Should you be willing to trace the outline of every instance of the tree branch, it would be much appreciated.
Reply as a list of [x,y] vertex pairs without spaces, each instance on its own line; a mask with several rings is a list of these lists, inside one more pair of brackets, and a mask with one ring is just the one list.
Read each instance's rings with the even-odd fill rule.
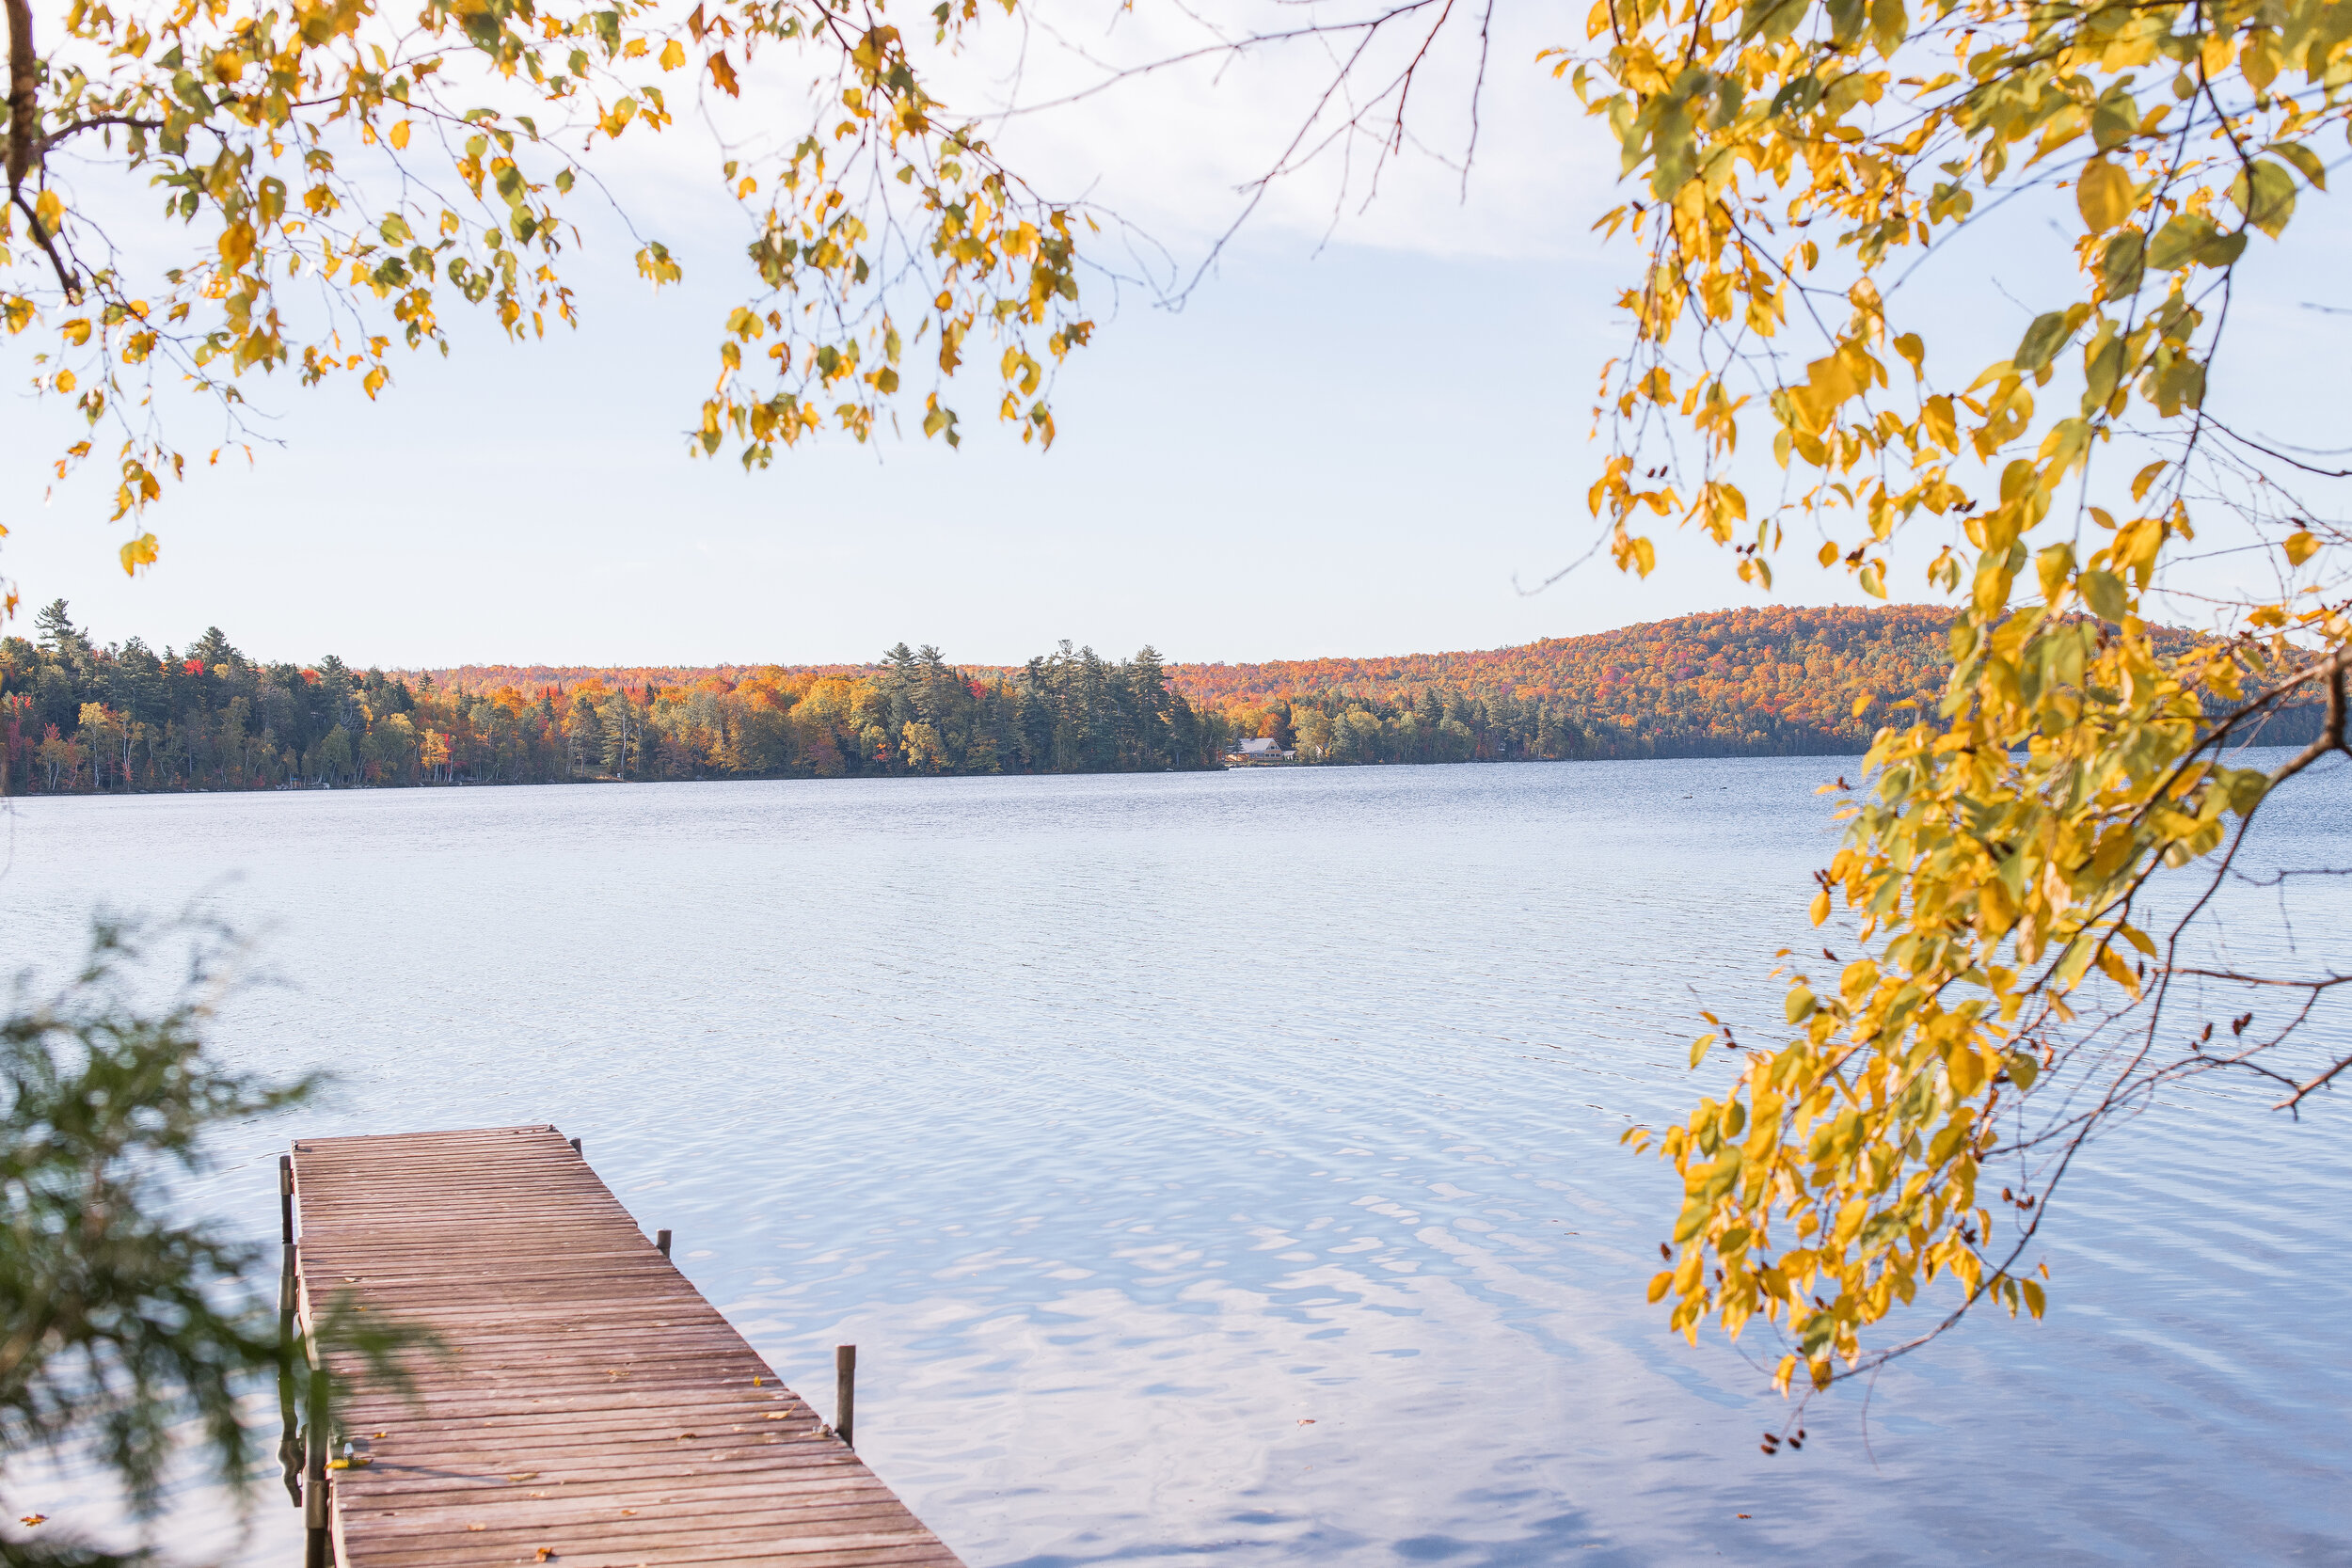
[[55,244],[55,238],[40,221],[35,205],[20,188],[11,193],[11,202],[26,215],[32,235],[51,261],[69,303],[80,303],[81,284],[77,275],[59,253]]
[[30,0],[6,0],[9,35],[9,73],[8,169],[10,191],[18,191],[34,164],[39,142],[38,62],[34,48]]
[[2324,668],[2327,702],[2326,714],[2320,735],[2297,755],[2280,768],[2271,778],[2272,787],[2299,772],[2333,751],[2352,755],[2352,744],[2346,744],[2345,661],[2348,649],[2339,649],[2328,659]]
[[10,201],[25,214],[32,236],[49,259],[69,302],[78,303],[82,292],[78,276],[59,252],[54,236],[40,217],[36,204],[24,198],[24,179],[39,164],[47,148],[39,134],[39,62],[34,50],[30,0],[5,0],[9,30],[9,78],[7,162]]
[[123,114],[95,116],[66,124],[39,139],[37,151],[39,156],[45,159],[46,152],[70,137],[88,130],[116,125],[145,130],[159,130],[166,124],[162,119]]
[[2275,1104],[2271,1109],[2299,1112],[2300,1101],[2352,1067],[2352,1056],[2345,1056],[2325,1070],[2306,1082],[2293,1085],[2294,1091],[2290,1096]]

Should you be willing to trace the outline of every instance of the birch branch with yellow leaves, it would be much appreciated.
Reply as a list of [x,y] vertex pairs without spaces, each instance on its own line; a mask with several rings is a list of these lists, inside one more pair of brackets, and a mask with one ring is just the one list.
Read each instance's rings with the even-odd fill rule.
[[[1738,550],[1740,577],[1767,588],[1792,523],[1820,532],[1819,562],[1883,598],[1898,544],[1937,546],[1927,578],[1961,601],[1941,705],[1878,729],[1810,912],[1848,951],[1783,957],[1788,1037],[1740,1052],[1734,1085],[1671,1129],[1628,1134],[1675,1164],[1685,1199],[1650,1293],[1682,1333],[1775,1324],[1779,1387],[1816,1390],[1930,1340],[1980,1302],[2041,1316],[2049,1284],[2030,1253],[2051,1196],[2086,1141],[2185,1077],[2230,1069],[2274,1078],[2290,1113],[2347,1067],[2308,1025],[2345,975],[2249,972],[2201,962],[2191,935],[2231,877],[2254,818],[2282,782],[2344,746],[2344,689],[2352,629],[2337,567],[2350,538],[2293,494],[2298,479],[2338,479],[2229,428],[2206,395],[2249,247],[2276,243],[2328,174],[2316,143],[2345,134],[2352,7],[2325,0],[2019,4],[2005,0],[1599,0],[1585,47],[1550,57],[1613,137],[1638,193],[1600,222],[1643,247],[1630,354],[1611,366],[1596,426],[1611,447],[1590,502],[1620,568],[1646,575],[1658,559],[1644,521],[1671,520]],[[1935,350],[1896,307],[1895,280],[2010,195],[2037,187],[2071,193],[2073,284],[2014,342],[1978,346],[1978,324],[1944,318]],[[2226,527],[2275,561],[2279,592],[2213,604],[2212,636],[2158,640],[2150,606],[2201,528]],[[2266,773],[2241,753],[2273,711],[2317,692],[2327,705],[2320,739]],[[1787,488],[1772,506],[1750,506],[1735,458],[1742,425],[1766,431]],[[1721,1024],[1693,1043],[1692,1063],[1736,1042]],[[2234,1019],[2205,1016],[2220,995],[2258,998]],[[1649,455],[1677,431],[1679,463]]]
[[[566,208],[623,138],[672,131],[679,110],[750,97],[762,129],[755,147],[722,140],[714,175],[746,217],[750,274],[718,334],[714,383],[686,438],[698,453],[730,450],[750,467],[823,427],[865,439],[891,411],[918,394],[924,434],[956,442],[959,413],[942,395],[961,361],[984,350],[1000,388],[995,410],[1028,440],[1051,442],[1050,369],[1092,331],[1078,309],[1073,207],[1040,198],[929,88],[883,0],[428,0],[411,16],[366,0],[73,0],[45,38],[28,0],[8,0],[7,199],[0,211],[0,310],[9,334],[31,341],[36,391],[72,402],[89,431],[56,457],[59,479],[88,460],[115,468],[114,517],[136,517],[198,454],[214,463],[245,441],[248,376],[283,371],[306,386],[353,378],[373,399],[390,378],[393,347],[450,349],[443,315],[460,305],[485,309],[510,339],[536,338],[577,318],[570,273],[581,237]],[[219,404],[230,434],[207,454],[183,449],[158,404],[186,390]],[[985,20],[978,0],[944,0],[918,20],[933,49],[954,50]],[[660,238],[637,237],[636,271],[656,288],[679,281],[684,262]],[[773,56],[809,73],[806,90],[759,86],[752,67]],[[156,559],[156,537],[143,531],[120,550],[126,572]]]

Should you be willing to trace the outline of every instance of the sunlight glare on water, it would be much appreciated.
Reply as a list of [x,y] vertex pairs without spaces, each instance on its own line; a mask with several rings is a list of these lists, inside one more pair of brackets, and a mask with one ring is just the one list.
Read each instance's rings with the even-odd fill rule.
[[[1813,940],[1802,911],[1836,839],[1818,785],[1854,759],[1817,758],[1063,777],[162,796],[17,801],[5,900],[11,966],[65,962],[94,903],[163,912],[197,897],[259,939],[260,985],[231,1001],[217,1037],[240,1063],[340,1075],[331,1105],[239,1133],[202,1196],[262,1240],[275,1240],[274,1159],[290,1136],[540,1122],[561,1126],[646,1227],[674,1227],[678,1263],[786,1376],[828,1411],[833,1344],[860,1344],[860,1452],[976,1568],[1147,1562],[1539,1564],[2352,1561],[2352,1336],[2340,1308],[2352,1160],[2340,1094],[2290,1123],[2256,1090],[2188,1089],[2101,1147],[2051,1223],[2052,1315],[2040,1325],[1987,1317],[1860,1390],[1817,1403],[1804,1451],[1768,1458],[1770,1328],[1688,1347],[1642,1299],[1678,1196],[1670,1169],[1617,1147],[1631,1121],[1663,1122],[1723,1073],[1686,1069],[1702,1006],[1775,1037],[1774,949]],[[2352,864],[2352,799],[2341,772],[2297,784],[2278,830]],[[2300,955],[2344,964],[2344,890],[2297,891]],[[290,1562],[299,1517],[266,1497],[246,1561]]]

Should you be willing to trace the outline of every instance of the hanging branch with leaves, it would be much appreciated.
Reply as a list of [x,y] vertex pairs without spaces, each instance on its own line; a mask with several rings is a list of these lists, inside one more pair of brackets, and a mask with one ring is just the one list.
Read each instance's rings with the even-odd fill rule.
[[[1621,568],[1646,575],[1657,557],[1641,519],[1669,517],[1739,551],[1740,578],[1770,586],[1772,555],[1800,522],[1820,533],[1818,559],[1883,598],[1897,542],[1929,530],[1929,581],[1962,599],[1941,706],[1879,730],[1811,912],[1859,948],[1822,979],[1787,963],[1788,1042],[1745,1052],[1733,1088],[1652,1140],[1684,1177],[1685,1204],[1652,1291],[1685,1333],[1771,1318],[1788,1337],[1776,1378],[1818,1388],[1931,1338],[1979,1300],[2041,1314],[2045,1287],[2027,1255],[2050,1196],[2084,1141],[2183,1077],[2229,1069],[2274,1076],[2292,1108],[2345,1067],[2306,1025],[2343,975],[2246,973],[2198,958],[2258,811],[2283,782],[2344,746],[2343,685],[2352,626],[2334,568],[2352,538],[2289,491],[2308,467],[2231,432],[2205,405],[2233,288],[2327,177],[2316,142],[2345,132],[2352,8],[2317,0],[2185,5],[1603,0],[1590,15],[1591,50],[1557,53],[1555,68],[1607,122],[1642,193],[1601,220],[1644,245],[1645,277],[1624,298],[1635,333],[1597,417],[1613,449],[1590,499]],[[2072,195],[2076,284],[1989,364],[1974,359],[1973,321],[1931,345],[1898,317],[1896,280],[2007,198],[2041,185]],[[2215,608],[2214,636],[2160,638],[2150,598],[2202,587],[2175,569],[2201,526],[2221,519],[2276,559],[2277,593]],[[2234,754],[2285,708],[2324,714],[2313,744],[2266,773]],[[1783,501],[1753,509],[1734,467],[1741,427],[1760,423],[1789,483]],[[1885,1343],[1870,1331],[1942,1275],[1958,1284],[1958,1310]],[[2250,993],[2296,999],[2280,1027],[2250,1031],[2251,1011],[2212,1050],[2214,1008]],[[1730,1037],[1722,1027],[1694,1043],[1693,1063]]]
[[[73,0],[53,40],[40,37],[28,0],[8,0],[8,201],[0,218],[0,310],[11,334],[38,333],[36,388],[72,401],[91,431],[58,457],[57,476],[100,454],[119,469],[115,518],[138,515],[188,461],[157,396],[184,387],[218,404],[229,433],[210,460],[244,441],[246,375],[285,371],[308,386],[351,376],[373,398],[389,379],[392,346],[450,348],[441,315],[455,303],[483,309],[517,340],[577,319],[569,265],[580,241],[564,203],[623,137],[672,130],[677,109],[699,100],[716,118],[745,94],[761,120],[803,119],[800,135],[722,146],[721,179],[747,217],[752,272],[721,333],[716,378],[689,438],[697,452],[732,448],[748,467],[825,426],[863,438],[903,399],[915,356],[935,366],[921,408],[925,434],[958,440],[946,382],[982,341],[1003,389],[996,411],[1030,439],[1052,440],[1046,376],[1092,329],[1078,310],[1073,209],[1038,198],[930,93],[880,0],[703,0],[689,12],[645,0],[606,6],[435,0],[405,21],[365,0],[296,0],[290,8],[202,0],[120,15],[103,0]],[[934,48],[955,49],[980,22],[978,0],[948,0],[925,19]],[[683,262],[661,240],[640,237],[636,270],[655,287],[680,280]],[[763,87],[753,68],[776,52],[812,75],[806,91]],[[126,571],[155,560],[155,536],[144,531],[120,550]],[[159,190],[164,222],[124,216]]]

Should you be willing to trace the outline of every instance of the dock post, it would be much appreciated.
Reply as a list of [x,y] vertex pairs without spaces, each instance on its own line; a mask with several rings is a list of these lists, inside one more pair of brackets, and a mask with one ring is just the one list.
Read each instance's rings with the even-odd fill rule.
[[584,1156],[581,1137],[570,1137],[567,1141],[575,1154]]
[[854,1392],[854,1379],[856,1360],[856,1347],[852,1344],[836,1346],[836,1431],[844,1445],[853,1449]]
[[295,1240],[293,1199],[294,1186],[291,1155],[281,1155],[279,1159],[279,1194],[281,1201],[282,1242],[291,1248]]
[[301,1506],[303,1456],[299,1436],[299,1399],[295,1384],[294,1360],[296,1287],[296,1249],[291,1243],[285,1247],[280,1284],[278,1369],[282,1433],[278,1450],[283,1479],[294,1506]]
[[666,1258],[670,1257],[672,1252],[672,1231],[667,1228],[658,1229],[656,1240],[657,1246],[661,1255]]
[[327,1568],[331,1559],[326,1490],[328,1388],[328,1374],[324,1365],[313,1366],[310,1372],[309,1435],[304,1498],[306,1517],[306,1568]]

